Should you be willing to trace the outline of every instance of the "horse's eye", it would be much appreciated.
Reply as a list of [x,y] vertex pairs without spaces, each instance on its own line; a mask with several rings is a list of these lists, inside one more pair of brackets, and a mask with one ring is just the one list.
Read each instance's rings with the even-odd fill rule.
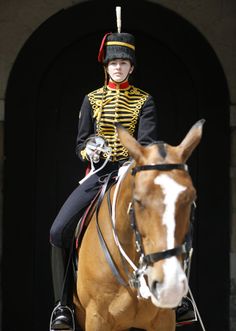
[[194,202],[196,198],[195,191],[187,190],[184,192],[185,193],[181,195],[180,204],[182,205],[186,205],[192,203],[193,203],[193,200]]
[[134,202],[138,204],[139,207],[144,208],[144,204],[140,198],[134,197]]

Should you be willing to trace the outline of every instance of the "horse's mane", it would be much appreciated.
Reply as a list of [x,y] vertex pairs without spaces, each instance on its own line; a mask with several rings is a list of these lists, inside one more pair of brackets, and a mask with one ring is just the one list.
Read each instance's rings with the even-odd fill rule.
[[166,143],[163,141],[156,141],[152,143],[147,146],[156,145],[157,145],[159,152],[160,156],[164,159],[166,158],[167,154],[166,147]]

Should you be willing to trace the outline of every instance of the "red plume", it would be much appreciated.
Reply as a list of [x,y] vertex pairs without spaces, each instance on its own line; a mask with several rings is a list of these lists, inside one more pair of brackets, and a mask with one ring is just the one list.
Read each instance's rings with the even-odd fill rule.
[[107,36],[111,34],[111,32],[107,33],[106,33],[103,38],[101,43],[98,55],[98,62],[102,63],[104,59],[104,45],[106,41]]

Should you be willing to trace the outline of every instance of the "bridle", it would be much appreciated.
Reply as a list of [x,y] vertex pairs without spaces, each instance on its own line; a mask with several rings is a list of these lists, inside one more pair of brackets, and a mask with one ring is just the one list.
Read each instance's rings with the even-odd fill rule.
[[[174,256],[178,256],[184,254],[185,258],[184,259],[186,263],[192,245],[191,234],[191,228],[186,236],[183,244],[176,247],[159,252],[157,252],[145,255],[143,250],[142,239],[138,229],[135,215],[134,198],[129,207],[129,211],[131,226],[135,234],[136,251],[140,253],[141,257],[141,263],[145,265],[146,267],[152,264],[161,260],[169,258]],[[180,170],[188,171],[188,166],[182,163],[172,164],[166,163],[168,164],[161,164],[137,166],[133,168],[131,173],[134,177],[138,172],[144,171],[157,170],[161,171]],[[192,204],[191,217],[192,219],[194,216],[194,210],[195,204]]]
[[159,164],[149,165],[137,166],[133,168],[131,173],[133,176],[136,175],[137,172],[149,170],[169,171],[172,170],[181,170],[188,171],[188,167],[187,164],[179,163],[175,164],[171,164],[167,163],[168,164]]
[[[183,244],[172,249],[145,255],[144,252],[142,242],[142,238],[137,226],[134,205],[134,199],[129,205],[128,212],[130,216],[130,222],[135,236],[136,250],[140,257],[138,268],[130,259],[122,248],[117,235],[115,227],[115,209],[116,211],[115,205],[120,184],[123,180],[122,175],[117,183],[113,198],[113,203],[111,206],[110,190],[108,190],[107,199],[108,207],[111,218],[111,223],[115,242],[119,250],[124,267],[125,265],[125,260],[132,268],[134,273],[129,273],[126,268],[125,268],[129,281],[129,285],[137,289],[139,294],[141,289],[141,282],[146,271],[147,267],[158,261],[175,256],[184,255],[184,270],[186,270],[191,258],[190,253],[192,246],[191,225],[183,243]],[[126,286],[126,282],[120,274],[103,237],[98,222],[98,212],[100,203],[98,203],[96,214],[96,220],[99,239],[108,263],[114,276],[121,285]],[[165,164],[136,166],[132,168],[131,173],[134,177],[139,171],[157,170],[162,171],[179,170],[188,171],[187,164]],[[101,195],[99,199],[101,202],[105,193],[109,178],[107,178],[106,183],[103,187]],[[191,224],[194,214],[195,204],[192,204],[191,217]],[[145,297],[142,293],[141,296]],[[125,176],[126,171],[123,175]]]
[[[153,263],[175,256],[184,255],[184,269],[187,275],[188,280],[189,282],[189,276],[191,260],[192,252],[192,236],[194,220],[195,211],[196,205],[194,200],[191,207],[190,218],[190,222],[189,229],[185,237],[184,243],[176,247],[159,252],[149,254],[145,255],[142,245],[142,239],[137,227],[134,205],[134,197],[132,203],[130,203],[129,210],[131,226],[135,233],[136,250],[140,255],[139,267],[133,273],[129,280],[130,287],[135,287],[138,291],[140,297],[140,289],[141,285],[140,281],[144,274],[148,266],[153,265]],[[139,171],[157,170],[162,171],[179,170],[188,171],[187,165],[181,163],[179,164],[169,164],[149,165],[137,166],[133,168],[131,173],[134,177]],[[205,328],[198,310],[190,288],[188,290],[192,301],[195,308],[194,309],[201,325],[203,331],[205,331]]]

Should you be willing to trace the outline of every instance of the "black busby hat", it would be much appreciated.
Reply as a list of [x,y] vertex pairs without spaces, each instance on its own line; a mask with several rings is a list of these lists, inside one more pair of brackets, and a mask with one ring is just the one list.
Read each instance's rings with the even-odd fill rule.
[[133,35],[128,33],[110,33],[105,35],[102,41],[98,57],[98,61],[106,65],[109,61],[116,59],[126,59],[130,60],[132,64],[135,64],[135,39]]
[[135,64],[135,40],[134,36],[128,33],[121,33],[121,7],[117,6],[116,9],[117,29],[118,33],[107,33],[103,38],[100,48],[98,56],[98,61],[106,65],[110,61],[116,59],[126,59],[130,60],[133,65]]

